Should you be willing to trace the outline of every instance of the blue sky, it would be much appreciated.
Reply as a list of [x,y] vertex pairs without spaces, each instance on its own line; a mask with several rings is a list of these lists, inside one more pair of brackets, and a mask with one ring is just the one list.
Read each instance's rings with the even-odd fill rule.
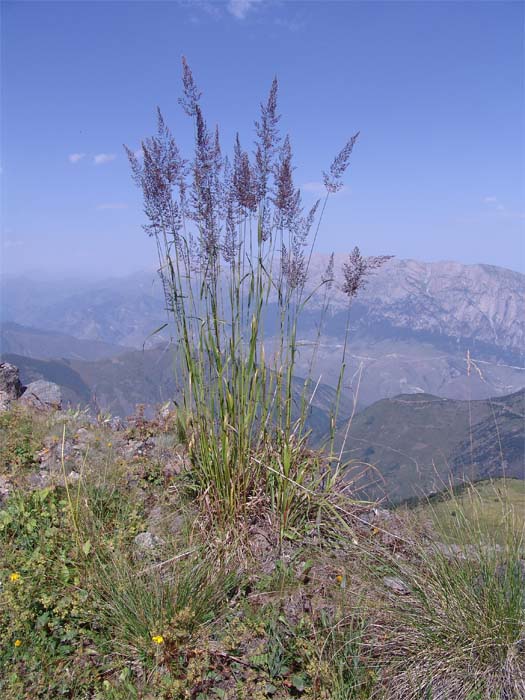
[[138,148],[141,138],[153,132],[158,104],[187,154],[193,129],[178,107],[181,55],[186,55],[201,89],[207,120],[220,123],[224,147],[238,129],[247,147],[252,143],[252,124],[275,73],[279,79],[282,128],[291,133],[297,168],[297,183],[303,185],[306,202],[314,197],[321,172],[350,135],[361,129],[344,191],[332,199],[317,249],[324,252],[349,250],[357,243],[366,254],[390,254],[430,261],[447,259],[494,264],[525,271],[523,240],[525,223],[524,182],[524,4],[515,2],[303,2],[236,0],[225,2],[2,2],[2,252],[4,273],[39,270],[54,274],[120,274],[154,265],[154,248],[140,228],[143,221],[140,195],[131,182],[122,143]]

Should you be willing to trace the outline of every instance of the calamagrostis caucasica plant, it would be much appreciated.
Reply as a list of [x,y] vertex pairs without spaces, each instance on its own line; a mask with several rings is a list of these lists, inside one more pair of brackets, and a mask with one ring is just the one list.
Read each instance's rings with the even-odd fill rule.
[[[178,101],[194,125],[194,153],[191,160],[184,159],[159,110],[157,133],[142,142],[142,159],[126,148],[135,182],[143,190],[146,231],[155,241],[159,258],[159,270],[179,349],[186,420],[185,427],[198,490],[206,495],[216,512],[227,519],[243,513],[255,497],[265,497],[280,517],[283,530],[291,525],[297,503],[305,499],[304,481],[312,485],[312,471],[308,477],[303,451],[308,400],[294,401],[293,379],[296,357],[297,320],[312,291],[306,292],[309,261],[329,195],[340,189],[358,133],[349,140],[324,176],[326,195],[321,208],[318,201],[305,213],[293,176],[293,156],[290,138],[279,135],[277,103],[278,84],[275,78],[255,124],[255,153],[246,152],[237,134],[230,160],[222,151],[218,128],[211,131],[203,115],[198,88],[188,65],[183,58],[183,97]],[[369,271],[383,262],[383,258],[364,259],[356,248],[345,268],[345,290],[350,300],[355,296]],[[264,317],[270,301],[276,303],[280,336],[269,357],[264,351]],[[320,283],[328,288],[332,281],[333,265]]]

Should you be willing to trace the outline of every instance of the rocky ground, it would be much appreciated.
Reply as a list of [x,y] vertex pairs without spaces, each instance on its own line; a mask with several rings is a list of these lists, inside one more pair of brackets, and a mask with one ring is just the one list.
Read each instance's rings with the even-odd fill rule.
[[330,505],[312,500],[303,526],[282,533],[267,503],[256,496],[234,526],[217,522],[207,494],[196,495],[191,462],[177,426],[177,414],[165,406],[153,420],[145,420],[140,410],[125,420],[62,409],[54,386],[20,386],[15,367],[0,365],[0,395],[4,404],[0,419],[0,608],[0,696],[7,698],[143,699],[273,699],[348,700],[360,698],[457,698],[461,700],[525,697],[524,605],[522,552],[511,532],[507,544],[497,547],[456,544],[440,547],[437,533],[409,516],[357,501],[342,493]]

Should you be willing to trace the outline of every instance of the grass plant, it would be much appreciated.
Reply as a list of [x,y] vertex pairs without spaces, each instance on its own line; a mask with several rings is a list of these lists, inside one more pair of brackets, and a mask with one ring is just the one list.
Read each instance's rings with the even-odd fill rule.
[[[200,94],[189,67],[183,58],[183,96],[179,102],[194,126],[195,147],[193,159],[184,159],[159,110],[157,134],[143,141],[141,157],[127,149],[135,182],[143,191],[147,233],[155,240],[159,258],[159,269],[179,356],[179,376],[186,416],[184,429],[198,487],[219,520],[230,523],[246,515],[251,500],[265,494],[281,522],[281,535],[287,531],[298,497],[295,482],[302,484],[312,481],[312,464],[301,458],[307,434],[305,424],[313,384],[307,377],[302,397],[295,396],[294,381],[298,348],[298,321],[313,291],[307,284],[312,248],[318,236],[329,196],[339,190],[359,133],[349,139],[324,176],[326,196],[304,214],[300,190],[294,186],[291,140],[280,136],[276,78],[255,125],[256,138],[254,158],[245,151],[237,134],[231,160],[222,155],[218,126],[213,133],[204,119]],[[387,258],[363,258],[356,247],[344,269],[344,289],[350,302],[364,283],[366,275]],[[270,352],[264,343],[266,319],[270,312],[276,321],[278,336]],[[319,286],[333,283],[333,260]]]
[[[451,489],[446,500],[456,516],[445,525],[448,543],[439,541],[440,536],[427,539],[420,534],[414,537],[414,558],[410,560],[386,556],[390,571],[407,588],[407,596],[391,596],[382,627],[384,638],[383,655],[387,658],[389,695],[392,699],[453,698],[460,700],[490,700],[525,697],[525,568],[523,562],[523,530],[509,508],[498,528],[489,532],[485,526],[484,501],[476,493],[476,485],[469,485],[467,498]],[[439,518],[433,517],[439,534]]]

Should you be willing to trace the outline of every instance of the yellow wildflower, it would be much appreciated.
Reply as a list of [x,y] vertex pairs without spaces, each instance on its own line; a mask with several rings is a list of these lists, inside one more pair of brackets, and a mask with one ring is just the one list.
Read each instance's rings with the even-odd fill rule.
[[343,582],[343,575],[340,574],[336,576],[336,581],[339,585],[340,584]]
[[22,643],[20,639],[16,639],[14,643],[15,648],[16,647],[20,647]]
[[377,527],[374,527],[372,531],[373,536],[374,535],[377,535],[380,531],[381,530]]
[[154,635],[153,637],[152,635],[152,640],[155,644],[160,645],[164,643],[164,639],[162,635]]
[[20,578],[20,573],[16,572],[12,572],[9,577],[11,582],[15,582],[19,580]]
[[112,447],[112,442],[108,442],[107,445],[109,448]]

